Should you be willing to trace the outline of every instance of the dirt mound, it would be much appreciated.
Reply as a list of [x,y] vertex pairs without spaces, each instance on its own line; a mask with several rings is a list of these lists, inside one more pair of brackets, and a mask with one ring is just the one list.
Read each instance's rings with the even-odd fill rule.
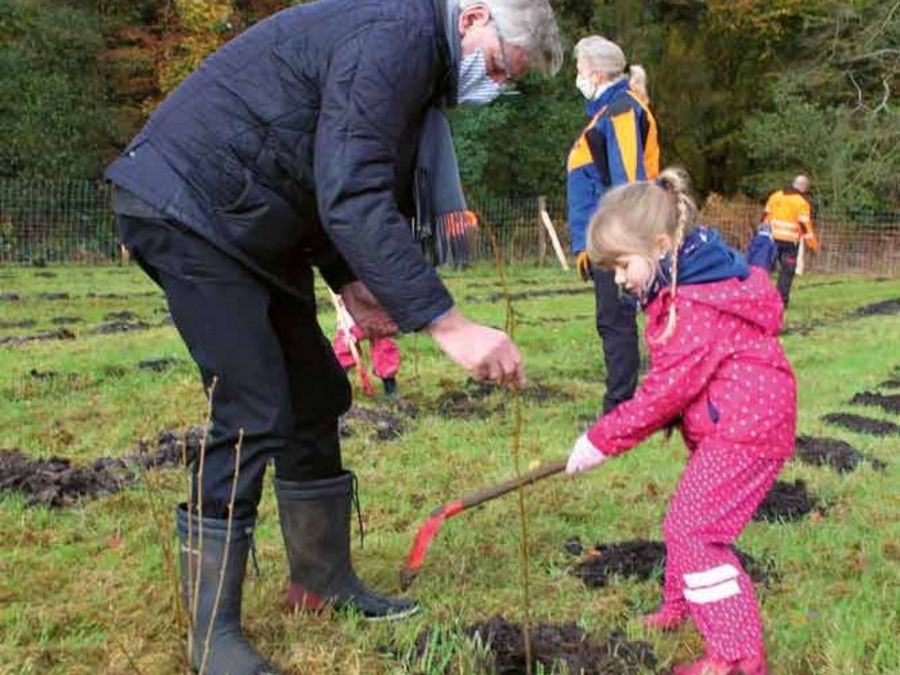
[[58,377],[59,373],[55,371],[41,371],[37,369],[31,369],[29,373],[29,377],[33,379],[40,380],[45,380],[54,379]]
[[843,413],[830,413],[822,417],[822,420],[829,424],[843,427],[853,431],[882,436],[894,434],[900,434],[900,426],[892,422],[883,420],[879,420],[853,414]]
[[354,405],[339,421],[339,431],[341,436],[345,438],[354,437],[361,431],[366,431],[380,441],[386,441],[398,438],[406,431],[406,427],[399,412],[385,408],[371,408],[358,405]]
[[853,315],[859,317],[879,315],[891,315],[900,313],[900,298],[896,298],[861,307],[856,310]]
[[11,302],[17,302],[21,300],[21,296],[17,293],[7,292],[3,292],[5,293],[0,293],[0,301]]
[[20,336],[10,336],[0,338],[0,346],[18,346],[34,342],[56,340],[66,340],[75,339],[76,335],[71,331],[65,328],[61,328],[56,330],[42,332],[30,335]]
[[25,493],[29,505],[43,504],[53,507],[63,507],[77,503],[84,498],[93,498],[117,492],[139,480],[141,471],[153,468],[182,466],[186,457],[189,464],[198,454],[205,431],[200,428],[190,428],[183,434],[167,429],[158,435],[155,448],[151,453],[151,444],[142,440],[133,452],[121,457],[102,457],[87,465],[75,465],[70,460],[53,457],[45,460],[34,460],[18,450],[0,450],[0,491],[13,491]]
[[889,413],[900,414],[900,394],[889,395],[885,395],[878,392],[869,392],[867,391],[855,394],[849,403],[854,404],[868,406],[876,406],[880,407]]
[[840,473],[846,473],[854,471],[862,461],[869,459],[874,469],[882,471],[887,467],[884,463],[876,459],[868,458],[848,443],[837,439],[827,438],[817,438],[806,436],[800,436],[796,440],[797,457],[804,463],[816,466],[829,466]]
[[[633,578],[643,581],[656,577],[662,582],[662,571],[665,565],[666,555],[666,545],[661,541],[633,540],[616,543],[598,543],[572,570],[572,574],[581,579],[586,586],[593,588],[606,586],[613,577]],[[775,576],[774,561],[761,562],[733,546],[733,551],[752,580],[756,583],[764,583],[770,578]],[[566,551],[577,551],[577,538],[570,538],[566,543]]]
[[104,335],[147,330],[152,328],[151,324],[141,320],[136,321],[114,321],[102,324],[98,326],[91,331],[92,334]]
[[57,317],[53,317],[50,322],[55,325],[66,325],[84,323],[84,319],[80,317],[70,316],[61,316]]
[[[438,396],[429,406],[433,414],[456,419],[484,419],[505,409],[507,400],[512,395],[510,390],[490,382],[477,382],[470,378],[465,383],[462,389],[448,389]],[[526,402],[543,403],[550,401],[568,401],[574,399],[571,394],[554,385],[533,382],[520,391],[521,399]],[[498,393],[507,398],[494,404],[485,400]]]
[[45,292],[39,294],[38,298],[42,300],[55,301],[62,300],[66,300],[70,299],[69,293],[61,292]]
[[17,328],[30,328],[36,325],[36,321],[32,320],[22,320],[18,321],[0,321],[0,329]]
[[[522,626],[497,616],[486,621],[473,624],[463,629],[462,634],[471,639],[477,639],[489,649],[493,658],[493,671],[498,675],[517,675],[543,668],[545,672],[558,672],[562,666],[570,673],[580,673],[584,675],[626,675],[643,672],[656,666],[657,660],[651,645],[642,641],[629,642],[621,633],[613,632],[604,642],[597,642],[575,623],[557,624],[539,624],[530,629],[530,638],[532,663],[526,668],[525,636]],[[433,631],[425,631],[417,637],[415,655],[420,658],[429,650],[432,642],[441,638]]]
[[900,388],[900,378],[891,378],[877,385],[882,388],[893,389]]
[[168,369],[176,366],[181,363],[181,360],[173,357],[163,357],[163,358],[143,360],[138,363],[137,367],[142,370],[146,370],[154,372],[162,372]]
[[434,414],[445,418],[462,419],[484,419],[504,409],[504,403],[490,404],[485,400],[498,390],[498,386],[485,382],[476,382],[470,379],[465,384],[462,390],[448,390],[438,396],[431,405]]
[[[583,286],[582,287],[555,289],[543,289],[528,291],[521,291],[509,293],[508,298],[513,301],[544,297],[580,295],[594,292],[591,287]],[[492,294],[475,299],[474,302],[482,302],[495,303],[506,299],[507,295],[501,292]]]
[[138,315],[131,311],[127,310],[115,312],[110,312],[104,315],[104,320],[109,321],[129,321],[137,319]]
[[818,498],[808,492],[805,481],[799,479],[791,483],[780,481],[776,482],[752,518],[757,521],[793,521],[801,519],[815,509],[821,511]]

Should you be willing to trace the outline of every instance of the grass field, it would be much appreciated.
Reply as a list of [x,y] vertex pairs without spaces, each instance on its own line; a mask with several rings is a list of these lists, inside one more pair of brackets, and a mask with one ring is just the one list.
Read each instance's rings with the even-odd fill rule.
[[[888,464],[883,473],[866,464],[848,475],[792,461],[784,471],[784,480],[802,478],[827,507],[822,515],[790,523],[751,523],[738,545],[758,558],[773,558],[779,581],[759,588],[772,672],[796,674],[900,673],[900,437],[855,433],[825,424],[820,417],[838,410],[900,423],[900,415],[848,403],[853,396],[900,374],[900,318],[898,314],[855,317],[856,308],[900,297],[900,280],[806,277],[797,281],[784,342],[800,381],[799,433],[841,439]],[[0,268],[0,294],[17,294],[19,299],[0,299],[0,338],[57,330],[69,319],[70,338],[0,346],[0,448],[19,449],[36,458],[56,456],[83,463],[132,451],[140,439],[155,439],[159,430],[202,424],[206,407],[194,368],[174,329],[165,323],[165,300],[137,268]],[[0,493],[0,673],[182,673],[184,664],[164,552],[174,544],[173,506],[187,487],[183,471],[149,471],[134,488],[60,509],[27,506],[23,494]],[[283,614],[278,607],[285,580],[285,562],[273,495],[267,488],[260,512],[258,535],[260,577],[250,573],[245,588],[245,625],[263,652],[294,673],[373,673],[476,672],[484,651],[461,639],[450,639],[421,658],[406,657],[420,631],[434,627],[446,632],[498,614],[519,622],[524,618],[519,512],[514,494],[449,522],[434,543],[412,593],[425,607],[415,619],[393,625],[368,625],[352,616]],[[345,443],[345,463],[359,474],[367,537],[355,560],[361,576],[379,589],[398,591],[397,573],[417,528],[433,507],[473,489],[514,475],[512,432],[515,416],[510,394],[496,393],[476,402],[476,415],[457,420],[436,405],[439,395],[464,388],[465,376],[442,358],[425,337],[407,336],[400,341],[405,362],[399,379],[403,396],[420,407],[399,438],[383,442],[360,425]],[[577,535],[586,543],[660,538],[660,521],[686,456],[680,440],[665,444],[658,435],[636,451],[576,480],[558,476],[526,492],[532,615],[536,622],[577,622],[601,642],[614,628],[653,645],[660,673],[703,648],[692,628],[667,636],[644,636],[638,618],[659,601],[659,584],[620,579],[603,589],[588,589],[568,572],[574,561],[564,550],[565,539]],[[522,400],[521,466],[562,457],[598,408],[603,393],[600,345],[592,326],[593,298],[585,286],[582,293],[518,297],[513,303],[530,380],[548,387],[546,400]],[[502,327],[506,314],[495,270],[487,267],[446,275],[459,304],[471,317]],[[557,270],[510,269],[513,293],[575,289],[581,284]],[[145,321],[143,329],[106,335],[95,331],[127,310],[126,322]],[[159,373],[137,367],[139,361],[171,357],[175,364]],[[334,315],[322,314],[323,325],[330,334]]]

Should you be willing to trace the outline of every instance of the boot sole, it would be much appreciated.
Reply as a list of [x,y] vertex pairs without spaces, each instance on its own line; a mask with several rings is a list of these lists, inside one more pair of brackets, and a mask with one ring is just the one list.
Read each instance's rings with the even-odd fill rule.
[[363,617],[366,622],[377,623],[399,621],[415,615],[421,611],[420,605],[415,605],[406,610],[382,616]]

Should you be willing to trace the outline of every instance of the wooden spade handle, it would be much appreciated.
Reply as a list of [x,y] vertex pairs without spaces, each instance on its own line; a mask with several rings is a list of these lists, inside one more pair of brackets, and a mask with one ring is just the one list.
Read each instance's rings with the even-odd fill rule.
[[567,460],[560,460],[546,465],[499,484],[481,489],[462,498],[461,502],[463,510],[476,506],[506,494],[521,487],[526,486],[559,473],[565,469]]

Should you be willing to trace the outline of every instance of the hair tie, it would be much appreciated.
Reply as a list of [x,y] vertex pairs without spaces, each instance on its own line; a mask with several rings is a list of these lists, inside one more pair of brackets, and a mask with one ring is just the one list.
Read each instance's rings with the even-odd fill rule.
[[653,183],[661,188],[666,191],[671,191],[671,185],[665,181],[660,178],[655,178]]

